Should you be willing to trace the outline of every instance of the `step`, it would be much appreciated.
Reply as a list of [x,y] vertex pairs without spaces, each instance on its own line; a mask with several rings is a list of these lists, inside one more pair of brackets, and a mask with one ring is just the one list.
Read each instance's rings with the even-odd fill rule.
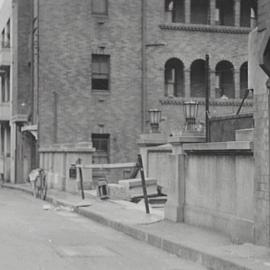
[[165,204],[150,204],[151,206],[151,208],[159,208],[160,209],[165,207]]
[[152,197],[148,198],[149,203],[152,204],[165,204],[167,200],[167,197],[165,196],[159,196],[157,197]]

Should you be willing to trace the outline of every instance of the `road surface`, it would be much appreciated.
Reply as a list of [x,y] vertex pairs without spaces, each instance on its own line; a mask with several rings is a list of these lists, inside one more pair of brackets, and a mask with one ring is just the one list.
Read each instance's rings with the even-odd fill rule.
[[0,269],[7,270],[84,270],[92,269],[95,270],[150,270],[154,269],[167,270],[200,270],[205,268],[183,260],[175,256],[136,240],[122,233],[94,222],[88,219],[74,213],[68,208],[57,208],[53,206],[48,210],[44,210],[43,206],[49,204],[19,191],[4,189],[0,189],[0,228],[1,232],[0,237]]

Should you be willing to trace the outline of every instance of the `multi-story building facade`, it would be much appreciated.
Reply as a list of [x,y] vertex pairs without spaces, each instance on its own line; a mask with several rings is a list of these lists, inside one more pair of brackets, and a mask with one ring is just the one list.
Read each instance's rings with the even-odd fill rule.
[[29,128],[26,128],[36,121],[35,116],[34,104],[33,100],[35,96],[33,93],[33,55],[32,45],[33,43],[32,33],[33,27],[33,2],[25,0],[15,1],[5,0],[1,8],[0,23],[1,33],[0,67],[1,81],[0,120],[1,131],[0,136],[0,162],[5,180],[15,182],[15,178],[20,182],[25,180],[30,170],[36,166],[36,145],[35,133],[24,131],[33,131]]
[[0,178],[10,179],[10,155],[11,151],[10,146],[10,137],[11,132],[10,128],[11,112],[11,95],[10,91],[11,77],[11,25],[10,17],[11,11],[11,1],[5,1],[0,12],[0,29],[1,33],[0,62],[0,101]]
[[[140,133],[144,131],[147,124],[147,109],[160,106],[167,121],[163,122],[163,131],[168,133],[185,121],[180,107],[186,99],[194,98],[204,103],[205,80],[204,61],[206,53],[210,55],[210,75],[212,111],[229,112],[236,110],[244,91],[247,87],[247,52],[248,34],[252,25],[251,14],[256,15],[256,5],[251,1],[182,0],[176,1],[127,1],[123,4],[116,1],[82,1],[74,5],[73,1],[40,1],[39,17],[40,75],[40,144],[47,144],[71,142],[75,140],[92,140],[97,148],[108,155],[108,160],[112,162],[128,160],[136,156],[137,150],[136,141]],[[226,96],[228,100],[220,99],[221,96]],[[74,18],[67,22],[64,18]]]
[[[148,109],[157,107],[161,109],[164,117],[161,128],[167,135],[184,125],[183,104],[186,100],[195,99],[200,103],[199,117],[203,122],[204,114],[204,98],[206,77],[210,76],[210,102],[211,114],[222,113],[231,113],[237,110],[244,92],[247,87],[247,50],[248,36],[257,12],[256,5],[250,0],[162,0],[120,1],[98,0],[85,1],[63,0],[13,0],[13,25],[12,32],[14,36],[13,57],[13,103],[11,127],[11,135],[14,147],[11,151],[11,156],[17,163],[13,180],[19,175],[25,175],[34,164],[36,144],[32,134],[37,133],[39,146],[87,141],[92,141],[96,151],[94,162],[121,162],[135,159],[138,151],[136,142],[140,134],[147,131]],[[208,53],[210,61],[210,74],[205,74],[205,57]],[[244,109],[251,110],[253,102],[249,101]]]
[[269,16],[270,10],[270,2],[267,0],[258,0],[258,27],[250,34],[249,45],[250,77],[250,81],[251,85],[254,89],[254,118],[255,122],[254,143],[255,171],[255,200],[256,204],[255,213],[256,218],[255,235],[255,239],[256,243],[270,246],[270,202],[269,198],[270,190],[270,131],[269,127],[270,111],[270,102],[269,98],[270,82],[270,57],[270,20]]

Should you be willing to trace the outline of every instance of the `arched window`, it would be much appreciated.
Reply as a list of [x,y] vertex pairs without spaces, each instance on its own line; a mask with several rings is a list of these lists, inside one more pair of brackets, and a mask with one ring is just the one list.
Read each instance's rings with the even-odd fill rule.
[[218,88],[216,95],[217,98],[223,97],[221,98],[235,98],[235,94],[234,75],[234,68],[232,64],[228,61],[222,61],[217,64],[216,69],[216,73],[217,83],[216,87]]
[[172,58],[167,61],[165,65],[165,96],[170,96],[183,97],[184,95],[184,67],[183,62],[176,58]]
[[245,64],[244,62],[240,68],[240,98],[243,98],[245,94],[246,90],[248,87],[248,64],[246,61]]
[[171,21],[174,22],[184,23],[185,21],[185,1],[183,0],[165,0],[165,11],[169,13],[171,13]]
[[210,12],[209,3],[211,1],[207,0],[191,0],[191,23],[194,24],[207,24],[211,23],[209,21],[210,15],[209,17]]
[[234,24],[234,0],[217,0],[216,3],[216,20],[217,24],[222,25],[233,26]]
[[199,59],[193,62],[191,66],[191,96],[194,97],[204,97],[205,95],[206,84],[205,71],[205,60]]
[[255,0],[241,0],[240,20],[240,26],[245,27],[249,27],[254,26],[255,22],[256,24],[257,10],[257,1]]

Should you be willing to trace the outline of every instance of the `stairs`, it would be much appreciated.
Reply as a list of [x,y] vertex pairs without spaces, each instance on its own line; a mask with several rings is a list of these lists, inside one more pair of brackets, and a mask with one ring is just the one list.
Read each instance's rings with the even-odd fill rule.
[[150,204],[152,208],[164,208],[165,204],[167,200],[167,196],[159,196],[155,197],[150,197],[148,198],[149,204]]

